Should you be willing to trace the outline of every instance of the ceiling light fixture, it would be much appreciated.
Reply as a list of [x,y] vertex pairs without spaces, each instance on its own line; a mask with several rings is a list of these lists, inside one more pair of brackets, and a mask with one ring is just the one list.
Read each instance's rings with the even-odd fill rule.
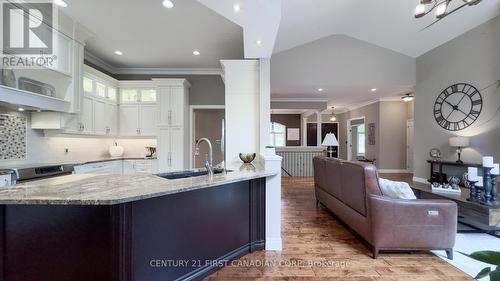
[[20,108],[19,106],[18,111],[22,112],[26,110],[25,109],[21,107]]
[[233,10],[236,12],[240,12],[241,8],[239,4],[234,4],[233,6]]
[[198,50],[194,50],[196,51],[193,51],[193,55],[198,56],[201,54]]
[[334,113],[334,108],[332,105],[332,111],[331,116],[329,120],[332,122],[338,121],[337,120],[337,118]]
[[319,92],[323,92],[325,90],[322,88],[318,88],[317,91]]
[[435,14],[438,19],[441,19],[467,6],[471,6],[479,4],[483,0],[460,0],[464,3],[449,12],[447,11],[450,4],[453,0],[420,0],[420,3],[416,6],[414,14],[414,18],[419,18],[423,17],[431,12],[435,10]]
[[54,0],[54,4],[56,4],[58,6],[63,7],[67,7],[68,5],[65,1],[61,0]]
[[123,55],[123,52],[122,52],[118,50],[114,52],[115,54],[120,56]]
[[170,0],[164,0],[162,3],[165,8],[172,9],[174,6],[173,2]]
[[371,91],[374,92],[378,90],[376,88],[372,88]]
[[257,40],[256,43],[258,45],[262,45],[262,41],[261,40]]
[[402,97],[402,100],[405,102],[413,101],[414,99],[414,95],[410,93],[406,94],[406,95]]

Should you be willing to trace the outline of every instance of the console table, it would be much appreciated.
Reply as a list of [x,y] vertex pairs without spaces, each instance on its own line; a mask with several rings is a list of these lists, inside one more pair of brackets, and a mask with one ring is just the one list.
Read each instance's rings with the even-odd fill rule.
[[500,207],[494,207],[488,206],[475,202],[471,202],[466,200],[469,196],[469,190],[466,188],[461,188],[461,194],[459,195],[440,193],[433,193],[430,184],[427,184],[415,182],[411,182],[410,185],[414,191],[417,198],[422,199],[442,199],[456,201],[458,208],[458,221],[466,225],[468,225],[495,236],[500,237]]
[[438,166],[439,176],[439,181],[437,181],[441,184],[444,183],[446,179],[443,179],[443,167],[450,166],[459,167],[463,167],[467,170],[467,167],[482,167],[482,165],[481,164],[471,163],[459,163],[452,161],[432,160],[427,160],[428,163],[430,163],[430,171],[431,179],[434,172],[435,165],[436,166]]

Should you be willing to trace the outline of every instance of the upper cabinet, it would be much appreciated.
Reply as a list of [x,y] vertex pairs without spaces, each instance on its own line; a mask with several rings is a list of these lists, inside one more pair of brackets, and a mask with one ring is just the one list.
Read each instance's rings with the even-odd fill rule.
[[158,101],[160,109],[160,115],[159,126],[184,126],[188,119],[189,94],[188,93],[190,85],[188,81],[184,79],[153,79],[153,81],[157,87]]
[[159,112],[157,104],[157,91],[151,81],[119,81],[119,122],[120,120],[119,136],[130,137],[157,137],[157,128],[159,121]]

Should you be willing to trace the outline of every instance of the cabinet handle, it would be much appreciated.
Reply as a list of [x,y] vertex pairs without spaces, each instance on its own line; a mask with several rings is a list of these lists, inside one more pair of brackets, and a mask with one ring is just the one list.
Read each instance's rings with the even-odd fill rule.
[[169,165],[171,168],[172,164],[172,152],[169,152]]
[[139,128],[137,128],[136,131],[139,136],[141,133],[141,129]]
[[172,110],[169,110],[168,113],[168,124],[171,125],[172,123]]

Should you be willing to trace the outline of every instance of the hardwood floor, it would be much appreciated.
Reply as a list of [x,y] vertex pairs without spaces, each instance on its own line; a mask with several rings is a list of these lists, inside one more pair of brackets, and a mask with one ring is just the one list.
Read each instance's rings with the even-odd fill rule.
[[237,261],[213,274],[205,279],[210,281],[219,280],[348,280],[352,281],[377,280],[391,281],[396,280],[423,280],[427,281],[438,280],[473,280],[467,275],[431,253],[397,254],[382,253],[377,260],[372,259],[370,250],[352,234],[323,207],[316,207],[312,178],[283,178],[282,191],[282,228],[283,252],[261,251],[252,253],[241,258]]

